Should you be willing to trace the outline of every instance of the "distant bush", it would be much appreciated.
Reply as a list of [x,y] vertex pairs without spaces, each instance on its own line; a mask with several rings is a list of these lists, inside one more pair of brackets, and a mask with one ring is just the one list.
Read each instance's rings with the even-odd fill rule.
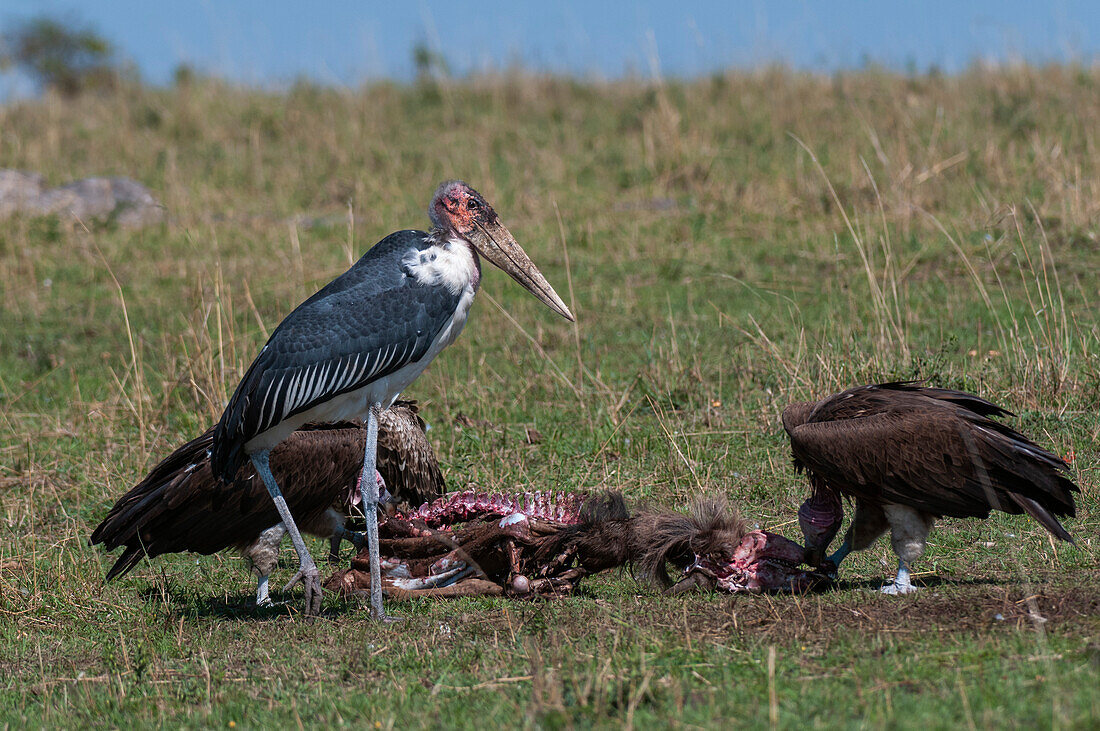
[[122,72],[112,44],[90,28],[82,28],[47,16],[40,16],[16,24],[12,29],[0,34],[0,68],[18,67],[33,77],[41,87],[53,89],[67,96],[74,96],[85,91],[111,90],[118,86]]

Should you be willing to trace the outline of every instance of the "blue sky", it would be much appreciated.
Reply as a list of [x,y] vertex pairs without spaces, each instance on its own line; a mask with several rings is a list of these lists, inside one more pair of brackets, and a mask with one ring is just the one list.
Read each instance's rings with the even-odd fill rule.
[[[772,62],[822,71],[859,67],[867,58],[897,69],[939,67],[952,73],[974,61],[1092,61],[1100,56],[1100,3],[1083,0],[1011,0],[872,2],[851,0],[712,2],[670,2],[666,0],[615,3],[575,0],[536,3],[511,1],[377,3],[347,0],[139,0],[5,0],[0,7],[0,31],[14,21],[41,13],[84,21],[112,40],[151,82],[165,83],[181,62],[244,83],[279,85],[302,76],[333,84],[353,84],[371,78],[412,78],[411,47],[421,41],[442,52],[458,75],[518,63],[528,68],[610,79],[628,73],[649,75],[657,62],[663,74],[689,76],[729,67],[752,67]],[[27,81],[8,74],[0,78],[0,91],[8,95],[32,92]]]

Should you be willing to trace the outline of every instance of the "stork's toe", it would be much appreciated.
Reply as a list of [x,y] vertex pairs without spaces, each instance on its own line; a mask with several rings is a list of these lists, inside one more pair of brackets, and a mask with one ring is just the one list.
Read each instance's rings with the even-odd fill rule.
[[303,586],[305,596],[304,615],[312,618],[320,613],[322,597],[322,589],[319,577],[319,570],[314,566],[301,568],[284,588],[282,592],[287,592],[300,582]]

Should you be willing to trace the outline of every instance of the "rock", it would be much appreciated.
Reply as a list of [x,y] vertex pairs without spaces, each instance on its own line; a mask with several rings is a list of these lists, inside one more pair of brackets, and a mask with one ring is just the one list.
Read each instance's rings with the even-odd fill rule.
[[9,169],[0,169],[0,218],[6,218],[33,205],[41,195],[44,189],[42,176]]
[[136,228],[163,221],[166,211],[145,186],[129,178],[86,178],[54,189],[45,189],[41,176],[13,170],[0,170],[0,219],[19,213],[34,215],[49,215],[54,214],[87,222],[110,219],[127,228]]

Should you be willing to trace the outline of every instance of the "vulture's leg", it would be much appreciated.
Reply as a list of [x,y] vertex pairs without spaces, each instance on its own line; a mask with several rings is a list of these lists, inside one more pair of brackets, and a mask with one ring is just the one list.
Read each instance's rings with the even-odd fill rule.
[[885,585],[880,589],[883,594],[894,595],[906,594],[918,591],[918,587],[914,586],[911,582],[909,568],[904,560],[899,559],[896,577],[893,583]]
[[892,546],[899,559],[898,571],[894,582],[883,587],[881,592],[893,595],[911,593],[919,589],[910,582],[910,564],[921,556],[926,545],[926,541],[934,520],[931,516],[909,507],[900,505],[884,505],[883,510],[890,524]]
[[[329,559],[333,563],[339,563],[339,550],[342,541],[349,541],[358,552],[367,546],[366,536],[362,533],[348,529],[349,519],[348,515],[338,513],[334,510],[330,510],[332,517]],[[378,504],[383,505],[393,504],[394,499],[387,489],[382,475],[376,470],[375,477],[378,490]],[[356,481],[355,492],[361,496],[363,495],[362,474],[361,472]],[[351,505],[346,512],[350,512]]]
[[343,526],[337,526],[330,540],[330,561],[339,562],[339,550],[342,541],[347,541],[353,544],[357,551],[362,549],[367,545],[366,538],[363,534],[355,531],[349,530]]
[[252,461],[269,492],[285,527],[291,538],[299,559],[299,570],[283,590],[287,591],[301,580],[305,591],[305,616],[312,616],[319,613],[321,604],[321,588],[318,569],[305,544],[283,496],[271,472],[269,464],[269,450],[264,449],[251,455]]
[[273,605],[269,594],[269,577],[276,567],[281,541],[286,532],[285,526],[280,523],[263,531],[254,543],[245,550],[245,554],[252,564],[252,569],[257,578],[256,605],[260,607]]
[[371,612],[374,619],[382,621],[393,621],[384,614],[382,603],[382,590],[380,563],[377,512],[378,488],[366,477],[376,475],[376,457],[378,428],[381,409],[381,403],[375,403],[370,406],[366,422],[367,431],[363,465],[360,480],[361,502],[364,514],[370,562],[371,588]]
[[834,553],[828,556],[826,560],[832,564],[833,568],[827,573],[831,573],[834,578],[839,569],[841,563],[852,550],[852,545],[849,531],[841,545]]
[[855,504],[855,514],[842,544],[837,551],[828,557],[828,561],[832,562],[837,568],[850,552],[863,550],[868,547],[884,533],[889,526],[886,515],[880,506],[862,500],[856,499]]
[[306,532],[321,537],[328,536],[330,544],[329,557],[330,564],[339,562],[339,551],[341,542],[346,539],[359,547],[365,545],[362,536],[346,529],[344,525],[346,518],[344,513],[330,507],[310,525],[301,526]]

